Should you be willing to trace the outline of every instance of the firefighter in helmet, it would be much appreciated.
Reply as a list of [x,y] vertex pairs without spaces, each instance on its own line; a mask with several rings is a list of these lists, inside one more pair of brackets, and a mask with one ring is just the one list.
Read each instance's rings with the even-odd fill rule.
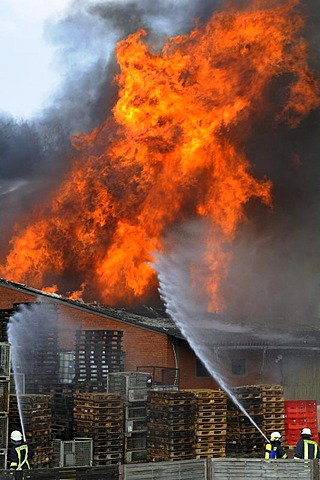
[[29,461],[33,456],[34,453],[32,447],[27,444],[23,439],[21,432],[17,430],[12,431],[10,438],[12,445],[10,452],[10,470],[21,470],[30,469],[30,465]]
[[271,433],[270,441],[265,447],[265,458],[268,459],[285,459],[287,458],[287,454],[286,454],[284,449],[281,445],[281,440],[282,440],[280,432],[276,431]]
[[301,431],[301,436],[295,448],[295,452],[294,457],[296,459],[311,459],[320,458],[319,446],[317,442],[311,439],[312,435],[310,428],[305,427]]

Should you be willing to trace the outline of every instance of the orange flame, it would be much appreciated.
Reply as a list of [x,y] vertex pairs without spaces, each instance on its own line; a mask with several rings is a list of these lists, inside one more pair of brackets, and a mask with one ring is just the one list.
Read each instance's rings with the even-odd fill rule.
[[87,284],[87,295],[111,304],[143,299],[157,283],[155,273],[150,264],[153,252],[163,252],[163,236],[168,228],[189,218],[204,217],[212,223],[212,236],[207,239],[210,279],[206,287],[210,298],[210,309],[222,308],[218,287],[227,272],[230,254],[223,251],[223,243],[232,241],[238,225],[246,219],[244,208],[253,196],[270,205],[271,182],[254,178],[247,158],[232,134],[235,127],[249,133],[257,115],[263,115],[267,104],[271,102],[275,80],[285,82],[287,94],[281,109],[275,104],[276,120],[285,119],[294,126],[312,109],[319,105],[319,91],[317,83],[307,64],[307,45],[301,34],[304,22],[299,10],[299,0],[257,0],[238,10],[229,3],[225,9],[213,15],[206,25],[197,27],[188,35],[170,38],[161,52],[153,52],[142,39],[147,34],[142,30],[119,42],[116,52],[121,73],[115,78],[119,86],[119,98],[113,110],[113,116],[92,132],[74,137],[71,141],[76,151],[71,170],[50,200],[33,212],[26,228],[21,228],[11,242],[12,248],[1,271],[4,277],[38,287],[55,282],[65,291]]

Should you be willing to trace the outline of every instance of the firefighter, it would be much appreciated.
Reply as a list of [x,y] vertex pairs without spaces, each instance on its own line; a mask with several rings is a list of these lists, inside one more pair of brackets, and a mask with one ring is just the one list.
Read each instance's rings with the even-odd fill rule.
[[303,428],[301,432],[301,436],[295,448],[295,452],[294,457],[296,459],[311,459],[320,458],[318,443],[311,439],[312,434],[310,428]]
[[30,469],[30,465],[29,460],[32,459],[34,453],[32,447],[27,444],[23,439],[21,432],[17,430],[12,431],[10,438],[12,445],[10,452],[10,470],[23,470]]
[[265,447],[265,458],[268,459],[285,459],[287,458],[287,454],[286,454],[284,449],[281,445],[281,434],[276,431],[271,433],[270,441]]

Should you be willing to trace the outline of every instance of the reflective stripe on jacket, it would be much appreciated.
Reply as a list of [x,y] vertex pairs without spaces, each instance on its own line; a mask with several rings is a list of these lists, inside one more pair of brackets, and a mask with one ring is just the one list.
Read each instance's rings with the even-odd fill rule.
[[287,454],[285,452],[279,441],[277,444],[274,444],[270,443],[265,446],[265,458],[268,459],[278,458],[279,459],[285,459],[287,458]]
[[312,459],[319,458],[319,448],[317,442],[314,441],[310,439],[300,439],[297,445],[295,450],[295,454],[294,458],[297,459]]
[[15,446],[11,451],[11,458],[10,469],[22,470],[23,469],[30,469],[30,465],[28,459],[28,455],[29,449],[27,444],[21,444],[23,445]]

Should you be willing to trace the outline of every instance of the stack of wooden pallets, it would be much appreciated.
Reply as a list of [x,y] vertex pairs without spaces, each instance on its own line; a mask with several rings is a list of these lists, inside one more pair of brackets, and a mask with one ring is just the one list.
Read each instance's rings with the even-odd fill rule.
[[116,463],[123,462],[123,450],[124,426],[123,401],[120,395],[109,393],[92,393],[74,392],[74,410],[73,414],[74,420],[74,437],[85,437],[93,439],[93,465],[97,466]]
[[75,373],[74,382],[78,391],[89,392],[106,392],[108,381],[108,374],[112,372],[118,372],[123,370],[123,363],[122,342],[123,332],[110,330],[77,330],[76,335],[75,366]]
[[[51,409],[51,401],[50,396],[37,394],[26,394],[19,396],[21,408],[24,427],[27,441],[31,444],[35,451],[35,454],[32,463],[32,468],[43,468],[51,466],[52,456],[52,435],[51,424],[52,420]],[[21,426],[19,413],[17,403],[17,399],[15,395],[10,395],[10,402],[9,419],[10,431],[15,430],[21,431]]]
[[29,334],[27,342],[23,342],[19,347],[19,361],[24,363],[19,365],[21,372],[25,374],[25,392],[32,394],[37,394],[50,395],[53,391],[53,389],[58,383],[59,362],[58,337],[58,310],[56,305],[47,303],[39,303],[35,308],[35,304],[25,304],[25,308],[30,309],[36,308],[37,313],[32,320],[33,323],[32,328],[33,335]]
[[227,430],[227,396],[222,390],[206,389],[190,390],[193,394],[196,400],[195,435],[196,440],[195,449],[195,458],[201,458],[205,457],[212,458],[225,457],[226,453],[226,441],[225,441]]
[[194,458],[196,441],[195,436],[196,404],[196,399],[194,394],[189,391],[150,391],[147,403],[147,459],[151,461],[179,460]]
[[244,456],[259,457],[263,456],[266,440],[259,430],[259,428],[268,439],[273,431],[279,431],[283,437],[283,441],[285,441],[285,413],[283,387],[278,385],[257,385],[253,386],[248,386],[238,387],[233,390],[235,396],[247,412],[249,417],[233,403],[229,401],[228,406],[227,421],[228,425],[227,434],[227,452],[228,456]]
[[0,346],[0,468],[4,469],[6,468],[7,452],[8,443],[9,413],[10,383],[11,361],[11,346],[7,343],[2,343],[1,341]]
[[69,440],[73,439],[73,389],[72,385],[61,385],[56,387],[51,397],[52,399],[52,434],[54,439],[58,439]]
[[8,342],[8,332],[7,330],[10,317],[13,315],[14,311],[13,309],[0,309],[0,342],[4,342],[4,343]]

